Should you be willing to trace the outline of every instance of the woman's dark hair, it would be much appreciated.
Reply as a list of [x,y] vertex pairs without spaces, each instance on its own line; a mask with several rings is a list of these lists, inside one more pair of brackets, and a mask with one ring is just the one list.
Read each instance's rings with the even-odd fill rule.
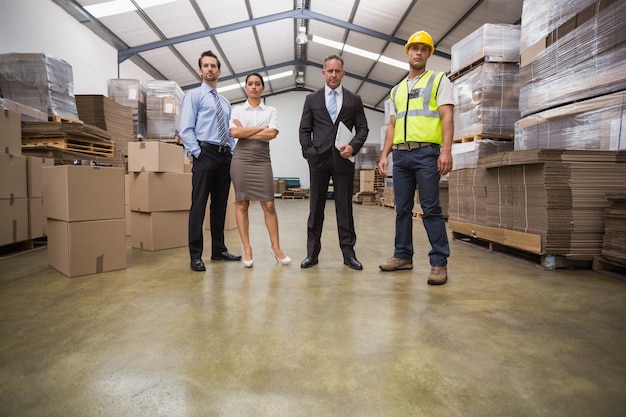
[[261,83],[263,87],[265,86],[263,78],[259,73],[255,72],[254,72],[252,73],[251,73],[246,76],[245,82],[247,85],[248,80],[251,76],[255,76],[259,78]]

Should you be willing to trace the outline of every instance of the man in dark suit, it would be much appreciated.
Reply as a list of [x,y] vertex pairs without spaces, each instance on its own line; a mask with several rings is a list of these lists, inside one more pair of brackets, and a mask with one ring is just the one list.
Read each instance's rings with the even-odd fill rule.
[[[361,98],[341,86],[342,79],[345,74],[343,59],[337,55],[332,55],[325,58],[322,72],[326,83],[324,87],[306,97],[300,124],[299,135],[303,157],[308,160],[310,176],[310,210],[307,226],[307,256],[301,263],[301,268],[308,268],[318,263],[318,256],[321,249],[321,238],[326,200],[330,178],[333,178],[334,195],[339,241],[344,260],[344,264],[355,270],[362,270],[362,264],[357,260],[354,249],[356,241],[352,207],[352,202],[354,175],[354,157],[360,150],[366,140],[369,131]],[[340,121],[350,130],[356,128],[356,134],[348,143],[336,148],[335,143]]]

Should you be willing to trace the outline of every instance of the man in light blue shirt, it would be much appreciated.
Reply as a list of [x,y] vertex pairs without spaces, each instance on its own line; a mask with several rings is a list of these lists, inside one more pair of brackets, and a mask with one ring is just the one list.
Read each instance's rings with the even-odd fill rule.
[[221,73],[221,63],[213,51],[204,51],[198,61],[202,84],[184,96],[180,124],[180,130],[184,148],[193,155],[192,178],[192,201],[189,216],[189,248],[191,261],[190,268],[195,271],[205,271],[206,268],[202,260],[203,246],[203,226],[208,198],[211,196],[210,211],[210,225],[212,246],[211,251],[211,260],[239,261],[241,257],[229,253],[224,242],[224,228],[230,184],[230,165],[235,141],[228,132],[228,122],[230,118],[231,107],[229,101],[217,93],[217,81]]

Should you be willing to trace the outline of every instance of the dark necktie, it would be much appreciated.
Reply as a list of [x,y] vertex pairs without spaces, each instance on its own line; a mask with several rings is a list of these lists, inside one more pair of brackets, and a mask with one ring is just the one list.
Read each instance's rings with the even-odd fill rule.
[[219,133],[220,141],[221,145],[225,146],[229,144],[229,138],[227,132],[226,125],[226,121],[224,116],[224,112],[219,98],[215,89],[214,88],[211,92],[215,101],[216,110],[219,129]]

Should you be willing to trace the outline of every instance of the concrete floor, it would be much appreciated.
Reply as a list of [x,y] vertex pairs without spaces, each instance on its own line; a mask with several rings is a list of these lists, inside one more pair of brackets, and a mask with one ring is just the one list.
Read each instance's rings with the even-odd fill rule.
[[[416,255],[413,271],[381,273],[376,266],[392,254],[394,210],[388,208],[356,205],[357,256],[365,266],[361,272],[343,266],[337,240],[334,210],[329,200],[320,264],[305,271],[298,266],[305,255],[305,227],[309,200],[277,200],[283,249],[295,262],[285,267],[274,264],[259,205],[252,206],[254,268],[245,270],[239,262],[208,262],[206,274],[189,271],[187,248],[150,252],[129,248],[127,270],[69,279],[48,266],[45,248],[0,261],[0,416],[168,416],[253,416],[356,416],[360,417],[457,416],[625,416],[626,404],[626,283],[585,270],[543,271],[532,263],[452,240],[448,284],[442,287],[427,286],[427,246],[420,220],[415,219]],[[230,251],[241,253],[237,230],[226,231]]]

